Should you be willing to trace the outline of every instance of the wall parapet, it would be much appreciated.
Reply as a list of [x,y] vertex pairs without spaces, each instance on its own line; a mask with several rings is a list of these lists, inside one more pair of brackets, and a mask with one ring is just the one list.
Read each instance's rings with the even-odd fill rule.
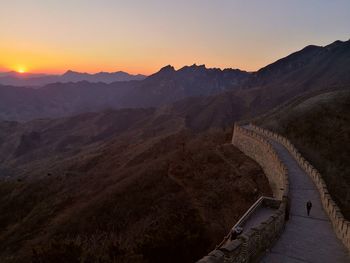
[[261,197],[240,219],[233,228],[238,225],[243,224],[249,216],[254,216],[254,210],[258,208],[262,204],[276,208],[272,215],[266,220],[260,224],[248,230],[242,234],[235,240],[228,242],[230,236],[230,232],[216,248],[197,263],[238,263],[257,262],[266,251],[268,249],[270,249],[283,230],[285,225],[286,215],[288,208],[287,204],[288,200],[288,193],[289,187],[287,167],[281,161],[273,147],[268,140],[258,133],[235,124],[232,144],[238,148],[248,156],[259,163],[268,179],[274,195],[274,198]]
[[258,133],[254,131],[240,126],[235,124],[233,137],[232,144],[242,151],[248,156],[258,162],[262,168],[268,180],[273,192],[275,198],[281,200],[282,200],[283,196],[288,196],[289,186],[288,176],[288,172],[286,167],[280,159],[277,153],[269,141]]
[[259,133],[267,137],[275,140],[282,144],[288,150],[298,163],[301,168],[310,176],[317,188],[319,192],[321,199],[322,204],[324,209],[328,215],[332,224],[334,230],[338,238],[342,241],[346,248],[350,251],[350,222],[345,219],[339,208],[332,198],[328,191],[326,184],[318,170],[311,165],[300,153],[294,145],[286,138],[278,134],[262,128],[257,126],[253,124],[249,124],[250,128],[257,133]]

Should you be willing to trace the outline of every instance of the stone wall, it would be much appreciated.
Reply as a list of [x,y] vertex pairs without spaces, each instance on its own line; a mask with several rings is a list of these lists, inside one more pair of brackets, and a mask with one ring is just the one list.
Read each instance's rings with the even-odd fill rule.
[[[273,190],[274,197],[279,200],[280,205],[273,215],[270,216],[267,220],[256,227],[250,229],[235,240],[230,242],[225,242],[227,238],[214,250],[205,257],[201,259],[198,263],[217,263],[221,262],[230,263],[257,262],[267,249],[271,248],[273,244],[278,238],[284,228],[287,208],[287,200],[289,185],[288,181],[287,170],[285,166],[281,161],[270,143],[262,136],[251,130],[235,125],[232,143],[244,153],[259,163],[263,169]],[[270,201],[272,205],[277,202]]]
[[287,169],[283,163],[282,163],[273,147],[264,137],[253,131],[237,125],[235,125],[232,143],[235,146],[243,152],[248,156],[253,159],[260,164],[265,174],[268,179],[273,192],[275,198],[282,200],[282,196],[288,196],[289,184],[287,174]]
[[311,177],[317,188],[319,192],[324,209],[328,215],[332,223],[335,232],[339,239],[341,239],[343,243],[347,248],[350,252],[350,222],[344,218],[339,208],[333,200],[328,191],[325,183],[321,175],[299,152],[289,140],[282,136],[272,132],[251,124],[250,126],[252,130],[264,135],[277,141],[286,147],[286,148],[292,155],[296,160],[302,169]]

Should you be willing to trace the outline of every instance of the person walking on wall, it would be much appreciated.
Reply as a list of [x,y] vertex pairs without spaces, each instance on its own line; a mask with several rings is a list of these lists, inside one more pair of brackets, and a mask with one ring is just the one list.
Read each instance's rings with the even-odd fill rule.
[[231,240],[235,240],[243,231],[243,228],[238,226],[236,228],[232,229],[231,234],[230,240],[231,238]]
[[309,217],[310,213],[312,206],[312,202],[309,200],[306,204],[307,212],[307,214]]

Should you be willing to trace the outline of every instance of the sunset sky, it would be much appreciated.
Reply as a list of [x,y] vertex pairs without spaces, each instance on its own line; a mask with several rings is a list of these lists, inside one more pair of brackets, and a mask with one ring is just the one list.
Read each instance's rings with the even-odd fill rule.
[[350,37],[350,0],[175,0],[29,0],[2,0],[0,7],[0,71],[19,70],[31,72],[62,73],[68,69],[89,72],[124,70],[133,73],[151,74],[169,63],[177,68],[195,63],[205,64],[209,67],[232,67],[251,71],[257,69],[309,44],[325,45],[338,39],[347,41]]

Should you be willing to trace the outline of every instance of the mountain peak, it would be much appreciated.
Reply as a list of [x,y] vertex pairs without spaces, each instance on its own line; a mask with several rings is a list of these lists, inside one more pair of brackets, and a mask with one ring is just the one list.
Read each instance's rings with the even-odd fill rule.
[[159,73],[162,72],[175,72],[176,70],[175,69],[172,65],[168,65],[160,69]]
[[324,47],[327,48],[328,50],[331,49],[332,49],[344,46],[348,46],[350,42],[350,40],[346,41],[337,40],[332,43]]
[[157,72],[149,76],[150,79],[157,78],[155,79],[161,78],[168,77],[177,71],[175,69],[172,65],[167,65],[162,68]]
[[200,71],[205,70],[207,69],[205,65],[203,65],[205,64],[201,65],[194,64],[190,66],[185,66],[180,69],[179,68],[179,72],[189,72]]
[[195,68],[201,68],[206,69],[206,65],[205,64],[199,65],[198,65],[195,63],[190,67]]
[[61,76],[64,76],[76,74],[80,74],[81,73],[72,70],[68,70]]
[[[310,50],[317,49],[321,49],[322,47],[321,46],[313,45],[309,45],[305,47],[300,51]],[[295,52],[296,53],[299,51]]]

